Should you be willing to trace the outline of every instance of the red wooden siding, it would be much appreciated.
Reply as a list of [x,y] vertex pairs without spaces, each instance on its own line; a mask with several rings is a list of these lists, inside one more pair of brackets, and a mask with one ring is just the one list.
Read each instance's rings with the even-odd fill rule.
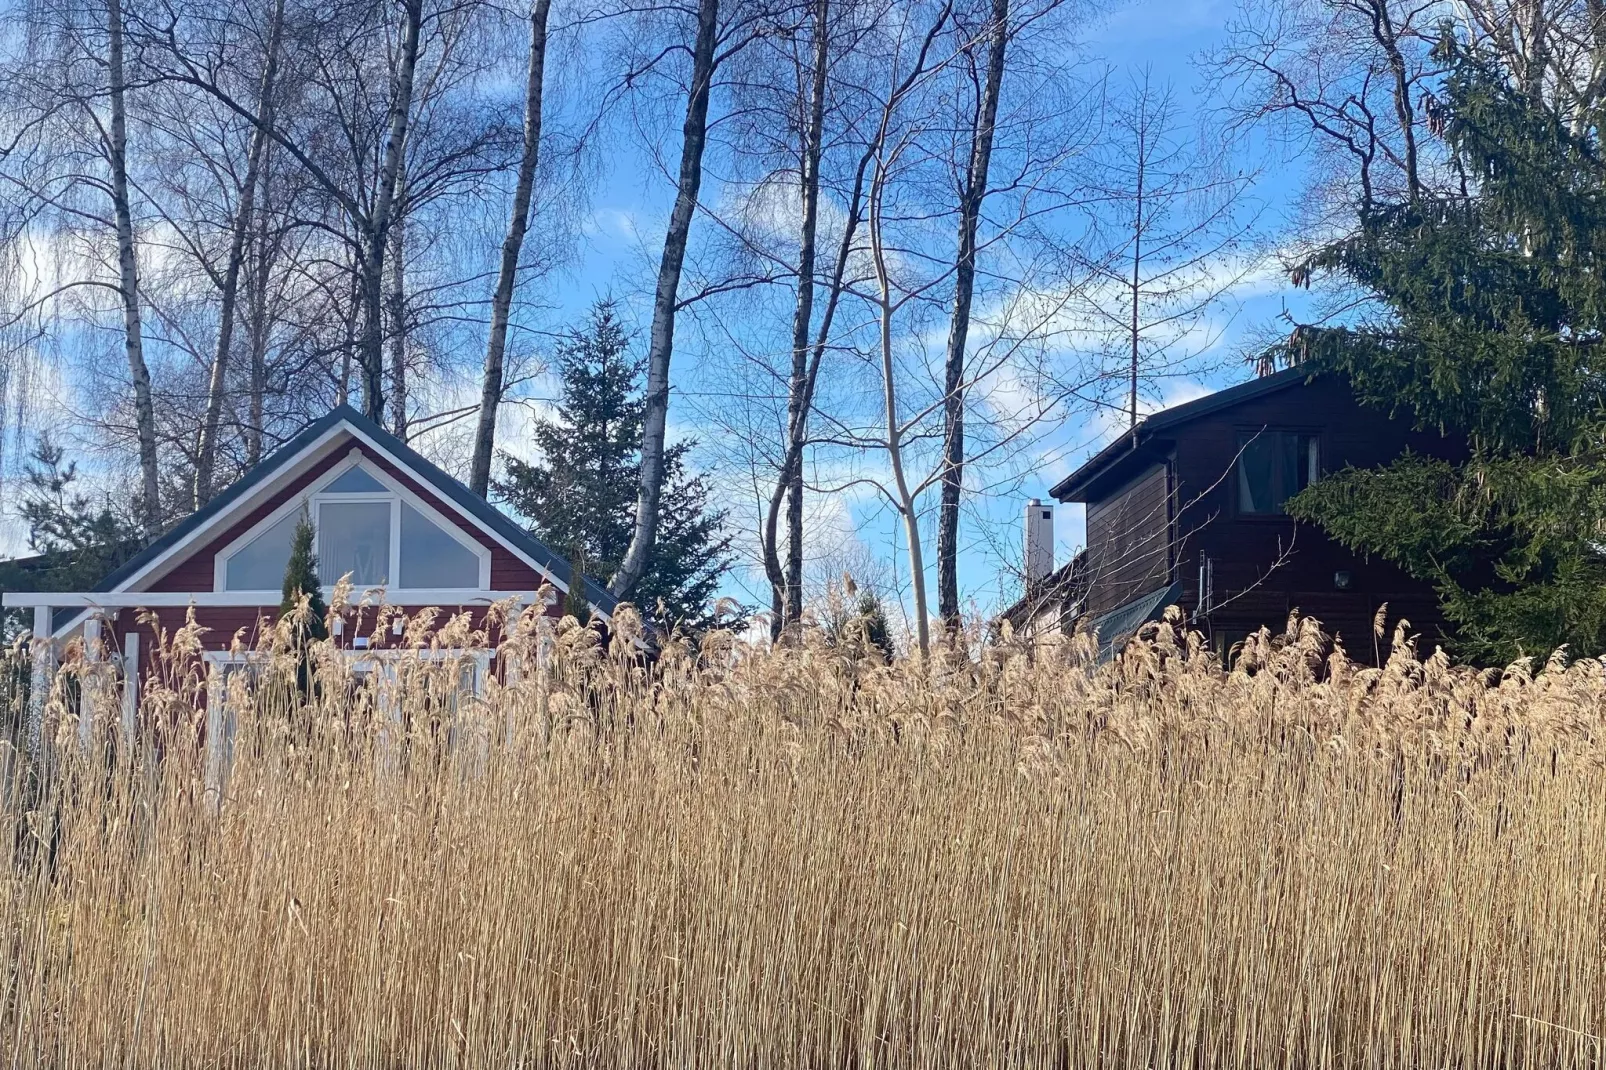
[[[351,435],[341,436],[324,458],[172,564],[148,588],[153,591],[186,593],[214,591],[216,555],[279,507],[306,492],[307,488],[344,460],[354,446],[363,452],[364,459],[428,502],[449,520],[460,520],[454,506]],[[206,629],[201,641],[205,650],[228,650],[238,632],[249,647],[277,617],[277,597],[261,607],[196,607],[195,620]],[[535,592],[546,580],[541,573],[481,529],[462,519],[456,528],[491,552],[491,598],[498,594]],[[118,646],[126,633],[137,631],[140,637],[142,676],[152,668],[161,630],[170,636],[185,624],[187,608],[165,607],[154,611],[154,626],[140,622],[139,610],[123,609],[109,630]],[[340,645],[349,646],[355,635],[372,633],[374,608],[365,610],[363,626],[358,630],[353,610]],[[488,608],[482,603],[466,607],[442,606],[441,623],[461,608],[468,608],[475,627],[481,627]],[[465,599],[483,600],[488,592],[465,592]],[[374,649],[383,649],[392,637],[386,634]],[[556,615],[561,609],[561,600],[547,610]],[[407,606],[410,614],[423,607]]]

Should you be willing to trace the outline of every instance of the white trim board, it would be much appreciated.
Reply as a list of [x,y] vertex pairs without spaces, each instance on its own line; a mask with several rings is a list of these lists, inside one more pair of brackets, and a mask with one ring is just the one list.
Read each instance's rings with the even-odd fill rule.
[[182,539],[165,549],[137,572],[118,584],[118,591],[133,590],[139,584],[159,578],[167,572],[176,560],[180,560],[198,545],[202,545],[253,508],[253,503],[278,492],[324,459],[330,446],[343,433],[351,433],[354,429],[342,421],[307,445],[302,453],[231,507],[209,518]]
[[[115,592],[6,592],[0,596],[0,604],[7,608],[45,607],[106,609],[188,607],[254,607],[278,609],[278,597],[264,598],[262,592],[158,592],[119,591]],[[537,591],[475,591],[460,589],[414,589],[374,587],[352,589],[352,607],[364,602],[371,606],[381,602],[400,607],[470,608],[510,600],[529,605],[536,600]],[[556,604],[556,594],[548,596],[546,604]],[[333,587],[326,587],[324,591],[331,594]],[[75,627],[82,624],[82,620],[73,622]]]

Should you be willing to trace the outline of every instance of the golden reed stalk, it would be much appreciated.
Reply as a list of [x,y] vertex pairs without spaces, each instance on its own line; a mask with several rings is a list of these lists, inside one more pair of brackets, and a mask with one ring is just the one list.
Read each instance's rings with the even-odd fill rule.
[[[1402,636],[1384,669],[1356,668],[1307,621],[1253,640],[1232,672],[1169,623],[1102,670],[1081,641],[1031,649],[1007,640],[981,660],[886,665],[817,636],[771,653],[716,635],[698,654],[675,647],[649,672],[631,658],[628,620],[608,651],[586,629],[512,618],[485,696],[455,704],[459,666],[437,652],[473,645],[466,620],[416,622],[394,676],[354,680],[328,647],[315,648],[317,686],[302,703],[284,636],[264,638],[254,681],[236,673],[226,699],[239,717],[226,781],[206,764],[193,629],[167,637],[162,683],[147,687],[138,742],[119,741],[114,710],[95,713],[96,666],[71,662],[53,701],[58,757],[13,782],[1,816],[7,879],[0,917],[8,964],[0,997],[0,1050],[9,1066],[608,1067],[1601,1067],[1606,1061],[1606,673],[1598,660],[1481,674],[1415,655]],[[80,747],[72,703],[97,718],[91,747]]]

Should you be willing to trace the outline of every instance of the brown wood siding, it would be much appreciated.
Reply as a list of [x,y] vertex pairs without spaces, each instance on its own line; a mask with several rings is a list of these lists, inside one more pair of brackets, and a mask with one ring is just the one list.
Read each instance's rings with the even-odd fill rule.
[[1086,519],[1089,577],[1088,613],[1103,613],[1170,582],[1171,500],[1167,465],[1155,465],[1112,495],[1088,505]]
[[[163,575],[149,586],[149,590],[167,592],[194,592],[214,590],[216,554],[286,502],[305,492],[307,488],[345,458],[353,445],[359,448],[368,462],[383,470],[420,497],[434,505],[447,518],[456,519],[460,516],[452,506],[431,489],[413,479],[363,444],[348,436],[342,439],[322,460],[209,540],[169,567]],[[540,573],[491,536],[464,520],[457,529],[491,551],[491,590],[507,592],[536,590],[545,580]]]
[[[1199,564],[1203,557],[1214,563],[1213,606],[1202,626],[1237,633],[1267,626],[1278,632],[1292,611],[1318,618],[1356,657],[1373,658],[1372,620],[1380,605],[1387,603],[1388,632],[1404,616],[1429,650],[1443,636],[1444,622],[1431,587],[1381,559],[1363,559],[1334,541],[1322,529],[1281,516],[1248,516],[1237,513],[1236,459],[1241,435],[1265,428],[1316,434],[1321,472],[1330,474],[1350,465],[1365,468],[1385,464],[1409,447],[1418,453],[1453,458],[1464,456],[1464,448],[1433,433],[1413,431],[1409,421],[1359,406],[1341,381],[1325,377],[1209,414],[1174,430],[1172,447],[1177,483],[1177,570],[1185,609],[1198,608]],[[1350,573],[1351,587],[1339,591],[1334,578],[1341,571]]]
[[[1242,435],[1265,429],[1316,435],[1321,472],[1328,475],[1349,466],[1368,468],[1386,464],[1406,450],[1458,461],[1467,455],[1464,442],[1413,429],[1409,421],[1358,405],[1342,380],[1324,377],[1201,415],[1144,444],[1152,466],[1117,490],[1100,493],[1086,504],[1089,574],[1088,613],[1104,613],[1173,578],[1181,585],[1181,606],[1192,615],[1200,608],[1200,562],[1208,561],[1213,568],[1212,602],[1194,622],[1202,631],[1236,637],[1264,626],[1280,632],[1292,611],[1317,618],[1356,656],[1369,660],[1386,650],[1395,625],[1404,617],[1426,651],[1442,640],[1447,629],[1432,588],[1385,561],[1359,557],[1316,528],[1284,516],[1240,515],[1235,465]],[[1372,635],[1374,615],[1386,604],[1386,633],[1381,644]],[[1339,572],[1349,573],[1350,587],[1340,591],[1335,580]]]

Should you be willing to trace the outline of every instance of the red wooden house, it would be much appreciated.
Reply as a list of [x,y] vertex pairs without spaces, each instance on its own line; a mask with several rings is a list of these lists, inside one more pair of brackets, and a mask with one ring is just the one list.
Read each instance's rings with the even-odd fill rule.
[[[151,669],[156,630],[137,611],[150,610],[159,628],[171,631],[183,625],[191,606],[204,633],[205,661],[218,678],[240,657],[229,652],[242,628],[247,639],[276,618],[292,532],[305,511],[317,530],[318,573],[327,593],[341,576],[350,576],[354,600],[382,601],[412,613],[428,606],[482,616],[491,604],[513,598],[529,604],[545,585],[559,593],[546,610],[556,615],[572,580],[567,561],[396,437],[345,405],[313,424],[90,591],[5,593],[4,606],[33,608],[36,642],[36,685],[44,681],[50,652],[75,635],[96,639],[123,674],[125,729],[132,731],[141,678]],[[396,654],[389,631],[377,638],[337,624],[336,643],[374,664]],[[602,586],[581,576],[586,600],[606,620],[618,603]],[[460,652],[473,666],[476,686],[493,657],[489,650]]]

